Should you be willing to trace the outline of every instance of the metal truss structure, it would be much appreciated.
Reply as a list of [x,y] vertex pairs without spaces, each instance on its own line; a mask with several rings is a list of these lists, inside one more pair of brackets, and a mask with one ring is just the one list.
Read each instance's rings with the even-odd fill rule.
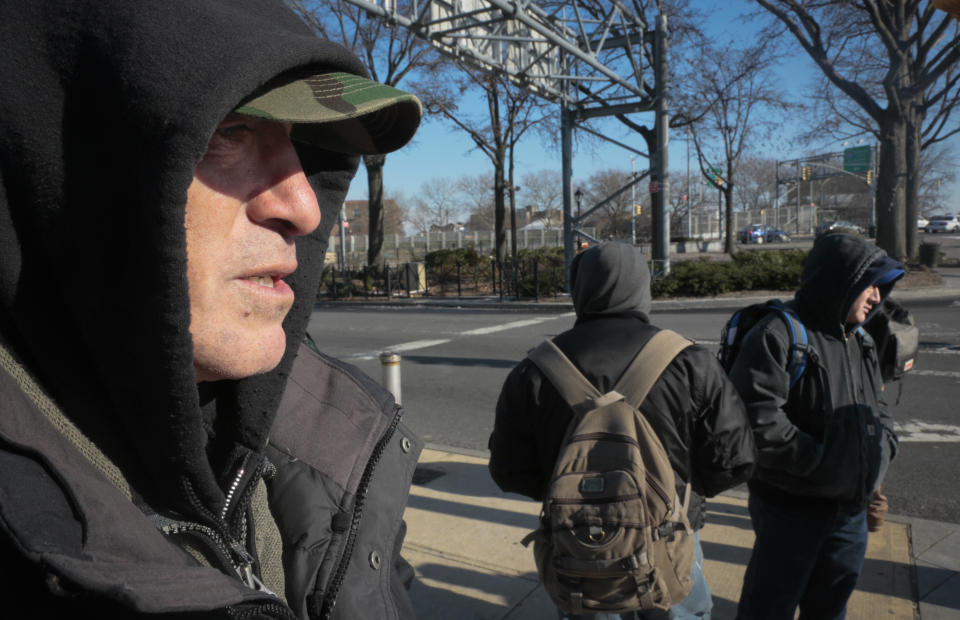
[[[665,18],[659,18],[657,30],[650,30],[642,17],[631,12],[620,0],[559,0],[536,4],[526,0],[346,0],[389,23],[410,30],[433,45],[437,50],[465,65],[485,73],[505,77],[514,84],[560,106],[563,177],[565,255],[567,266],[573,259],[573,239],[585,218],[602,206],[605,200],[578,216],[573,216],[572,165],[572,130],[579,123],[597,117],[652,111],[658,112],[656,123],[660,156],[652,160],[654,201],[654,258],[665,270],[669,271],[666,180],[666,101],[658,85],[665,83],[665,66],[666,32]],[[639,154],[646,154],[589,129],[583,129]],[[657,203],[662,203],[659,221]],[[668,241],[657,243],[658,236]],[[658,221],[665,225],[658,231]]]

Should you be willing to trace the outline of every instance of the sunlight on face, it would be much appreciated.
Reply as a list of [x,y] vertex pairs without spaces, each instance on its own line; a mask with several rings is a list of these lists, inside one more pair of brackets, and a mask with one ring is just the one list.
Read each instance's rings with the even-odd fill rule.
[[197,381],[240,378],[270,370],[280,361],[287,345],[282,323],[293,302],[294,293],[283,279],[297,268],[294,237],[307,234],[319,226],[320,212],[314,192],[308,184],[289,136],[291,125],[232,114],[219,124],[189,186],[185,217],[191,325]]

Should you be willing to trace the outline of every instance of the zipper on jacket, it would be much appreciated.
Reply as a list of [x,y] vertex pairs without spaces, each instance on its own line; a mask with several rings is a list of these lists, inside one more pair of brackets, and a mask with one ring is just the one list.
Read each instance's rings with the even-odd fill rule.
[[[849,386],[851,402],[857,413],[857,420],[859,433],[858,438],[858,453],[859,461],[858,482],[854,497],[854,502],[857,507],[861,505],[867,492],[864,488],[866,475],[865,469],[866,465],[864,457],[864,436],[863,438],[864,424],[863,413],[857,398],[856,382],[853,370],[853,363],[850,356],[849,343],[849,339],[845,338],[844,349],[849,382]],[[861,348],[861,357],[862,355],[862,347],[858,340],[854,343]],[[859,338],[854,334],[854,339]]]
[[248,587],[256,591],[276,596],[276,594],[269,590],[253,572],[253,558],[243,547],[240,543],[230,540],[213,528],[193,522],[174,520],[155,513],[152,518],[155,525],[165,535],[177,535],[187,533],[192,533],[200,536],[209,542],[224,560],[230,563],[240,580]]
[[230,509],[232,500],[241,481],[245,472],[246,463],[249,457],[249,453],[244,455],[237,472],[227,491],[224,504],[220,516],[221,521],[225,522]]
[[330,618],[337,601],[338,595],[343,583],[356,540],[364,506],[365,498],[372,480],[374,471],[386,447],[396,430],[402,416],[402,408],[398,405],[394,405],[394,416],[389,427],[376,445],[365,468],[358,486],[351,522],[342,554],[322,603],[320,617],[326,619]]
[[[225,519],[232,505],[246,469],[246,463],[250,455],[246,455],[228,490],[223,508],[220,515],[221,521],[218,528],[194,522],[171,519],[159,514],[152,515],[153,524],[165,535],[175,535],[188,532],[196,534],[207,540],[218,554],[229,563],[240,580],[250,589],[277,597],[260,579],[253,570],[254,558],[245,548],[247,526],[243,518],[239,541],[229,535],[229,527]],[[256,481],[262,472],[266,469],[267,462],[265,456],[258,465],[251,480],[241,497],[243,502],[252,495]],[[227,567],[217,567],[222,570]]]

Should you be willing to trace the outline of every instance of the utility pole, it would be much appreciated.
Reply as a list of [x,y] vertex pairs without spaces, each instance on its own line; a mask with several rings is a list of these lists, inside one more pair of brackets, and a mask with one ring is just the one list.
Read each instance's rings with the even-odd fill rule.
[[[636,246],[636,220],[637,214],[636,209],[637,205],[636,198],[636,183],[634,182],[631,187],[631,239],[632,245]],[[635,157],[636,156],[630,155],[631,169],[631,179],[636,182],[636,174],[634,165]]]
[[692,239],[692,216],[690,186],[690,131],[688,126],[686,130],[686,186],[685,201],[688,213],[687,224],[687,237]]
[[801,171],[800,169],[801,165],[799,160],[797,160],[796,167],[796,210],[795,233],[799,235],[800,231],[799,227],[800,225],[800,204],[801,182]]
[[668,153],[669,143],[669,117],[667,101],[667,16],[662,14],[657,16],[657,25],[655,33],[655,78],[656,98],[655,111],[656,115],[655,126],[657,149],[655,162],[651,162],[655,177],[651,182],[651,189],[653,236],[653,254],[658,276],[668,276],[670,271],[669,246],[670,236],[668,211],[669,203]]

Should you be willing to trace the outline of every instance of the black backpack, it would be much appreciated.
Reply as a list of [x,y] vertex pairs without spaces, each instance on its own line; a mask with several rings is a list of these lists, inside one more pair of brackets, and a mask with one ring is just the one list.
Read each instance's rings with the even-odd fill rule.
[[912,315],[898,302],[888,297],[883,302],[879,311],[863,326],[875,342],[882,377],[884,382],[899,380],[906,373],[913,368],[919,345],[919,330]]
[[812,349],[808,342],[806,329],[791,307],[777,299],[773,299],[766,302],[749,305],[734,312],[724,326],[721,335],[721,343],[718,358],[724,369],[729,372],[740,351],[742,340],[754,325],[771,312],[776,313],[785,323],[791,338],[790,352],[787,370],[790,375],[791,389],[805,372]]

